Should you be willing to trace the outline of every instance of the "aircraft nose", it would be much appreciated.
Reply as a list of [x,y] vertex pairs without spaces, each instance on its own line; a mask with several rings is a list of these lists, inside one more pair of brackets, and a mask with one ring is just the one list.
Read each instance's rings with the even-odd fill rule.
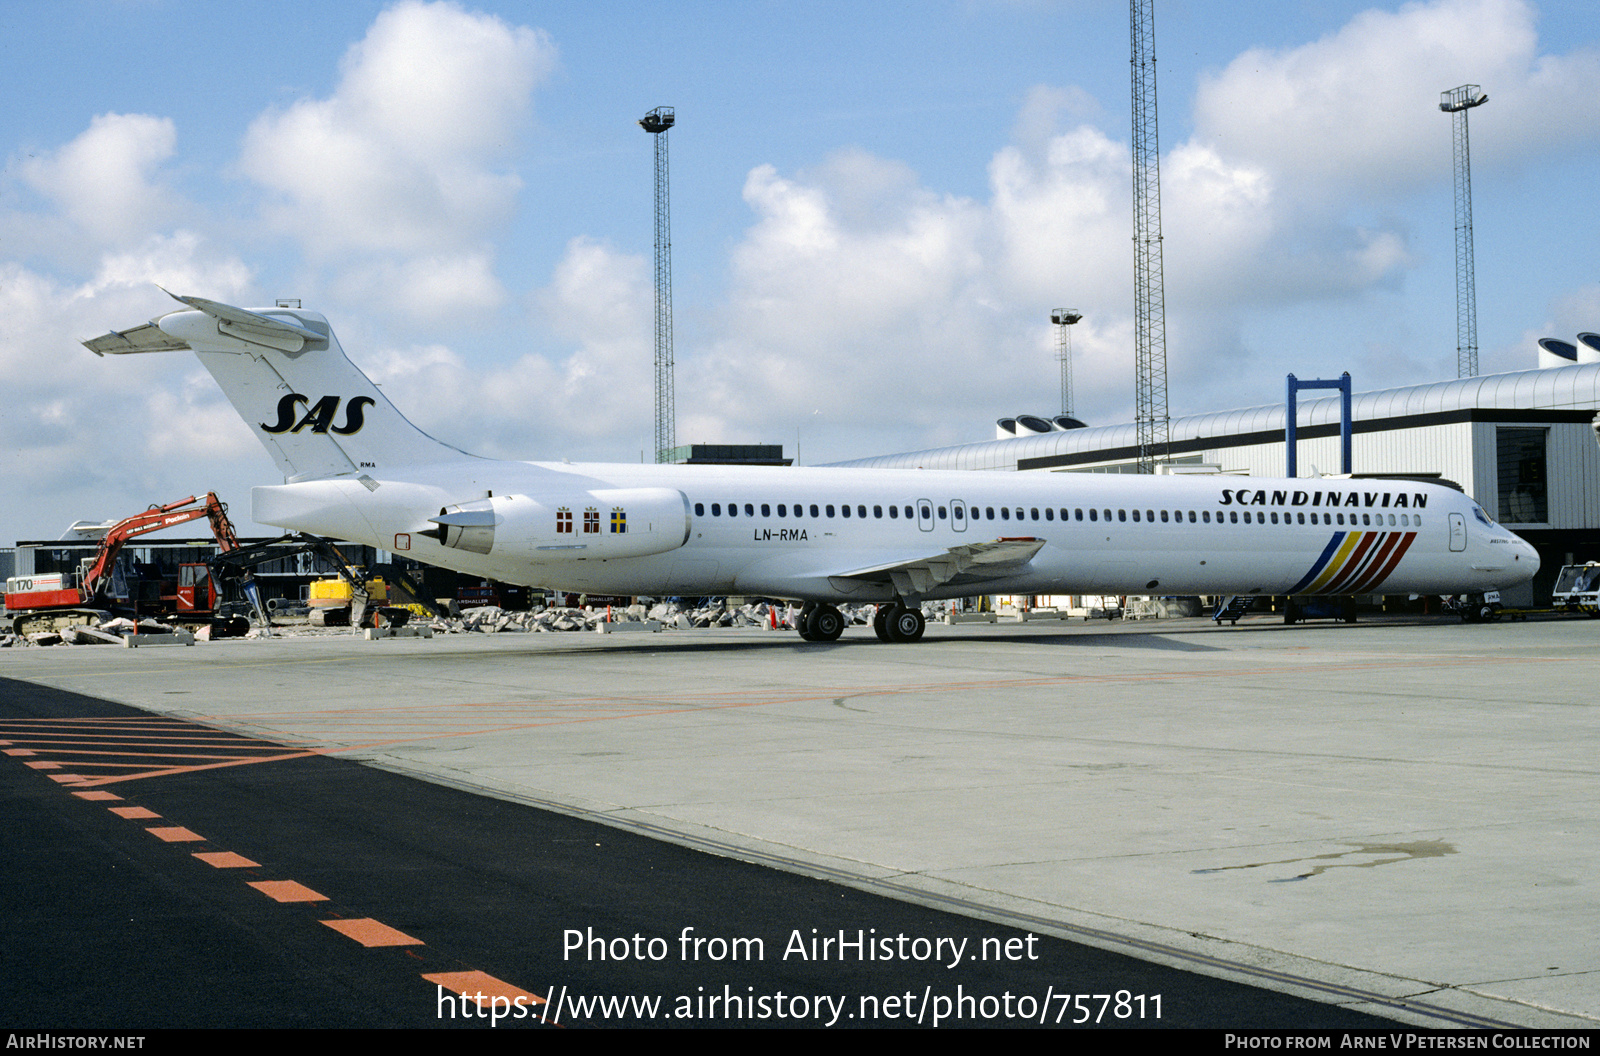
[[1516,541],[1516,548],[1514,552],[1514,568],[1518,574],[1528,580],[1532,579],[1537,573],[1541,565],[1541,561],[1537,552],[1529,543],[1519,537],[1514,537]]

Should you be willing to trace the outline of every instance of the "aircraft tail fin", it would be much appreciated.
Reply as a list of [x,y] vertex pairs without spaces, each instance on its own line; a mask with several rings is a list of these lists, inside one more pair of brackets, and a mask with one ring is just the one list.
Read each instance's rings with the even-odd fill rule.
[[345,354],[322,314],[290,308],[243,309],[199,298],[173,296],[187,307],[159,317],[147,324],[82,342],[97,355],[193,350],[290,481],[370,474],[391,467],[458,461],[472,457],[425,434],[403,416]]

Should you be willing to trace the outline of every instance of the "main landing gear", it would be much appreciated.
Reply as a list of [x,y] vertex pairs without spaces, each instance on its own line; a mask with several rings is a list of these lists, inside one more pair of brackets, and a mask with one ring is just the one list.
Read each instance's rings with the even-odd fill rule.
[[885,642],[915,642],[923,636],[927,622],[919,607],[909,607],[898,601],[892,604],[879,606],[874,616],[873,625],[878,638]]
[[[914,607],[898,602],[878,606],[873,621],[874,630],[880,640],[887,642],[909,643],[922,639],[927,622],[919,607]],[[848,621],[834,605],[808,601],[803,606],[796,622],[802,639],[811,642],[833,642],[841,636]]]
[[798,621],[799,633],[803,640],[817,642],[833,642],[841,636],[846,624],[846,618],[832,605],[813,602],[806,602],[801,611]]

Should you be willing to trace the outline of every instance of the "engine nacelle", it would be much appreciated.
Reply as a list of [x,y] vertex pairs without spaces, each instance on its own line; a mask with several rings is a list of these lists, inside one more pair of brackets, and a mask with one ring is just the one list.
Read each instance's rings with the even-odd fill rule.
[[583,491],[556,496],[500,495],[444,508],[429,521],[437,527],[419,533],[439,540],[443,545],[475,553],[542,561],[643,557],[677,549],[690,538],[690,516],[687,498],[678,490],[663,488],[629,488]]

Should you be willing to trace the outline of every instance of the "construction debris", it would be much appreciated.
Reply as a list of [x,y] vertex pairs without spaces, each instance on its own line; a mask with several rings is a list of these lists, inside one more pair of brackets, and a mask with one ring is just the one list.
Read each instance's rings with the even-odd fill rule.
[[[489,605],[459,610],[459,615],[419,619],[413,617],[410,626],[365,631],[367,640],[395,637],[428,637],[451,634],[594,632],[689,630],[705,628],[743,628],[791,631],[800,608],[782,602],[760,601],[730,606],[725,599],[712,599],[703,605],[688,607],[675,603],[605,607],[555,608],[516,612]],[[146,618],[136,626],[128,618],[104,619],[96,627],[85,622],[57,631],[43,631],[28,635],[0,634],[0,646],[118,644],[134,647],[152,644],[192,644],[195,640],[210,641],[207,633],[194,634]],[[364,633],[358,629],[326,627],[313,620],[288,621],[280,617],[274,621],[274,636],[340,637]],[[876,606],[839,606],[851,625],[871,625]],[[244,638],[262,637],[260,629],[254,627]]]

